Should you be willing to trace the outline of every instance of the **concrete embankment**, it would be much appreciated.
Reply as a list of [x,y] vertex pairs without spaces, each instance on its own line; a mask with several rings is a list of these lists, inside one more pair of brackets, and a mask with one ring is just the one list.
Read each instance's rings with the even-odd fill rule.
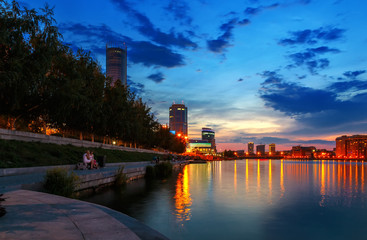
[[8,240],[13,239],[23,240],[36,239],[40,240],[44,239],[51,240],[65,239],[72,240],[99,239],[111,240],[124,239],[130,240],[143,239],[149,240],[158,239],[167,240],[165,236],[130,217],[126,215],[102,206],[73,199],[37,192],[25,190],[16,190],[4,194],[5,201],[2,204],[5,208],[7,212],[4,216],[0,218],[0,239]]
[[[65,168],[78,175],[79,179],[76,190],[79,191],[92,190],[109,185],[113,184],[117,173],[120,167],[124,167],[124,172],[126,175],[128,181],[144,177],[146,166],[154,164],[147,162],[129,162],[125,163],[114,163],[106,164],[106,167],[94,170],[74,170],[75,165],[48,166],[44,167],[20,168],[14,168],[0,169],[0,192],[5,192],[22,189],[38,191],[42,191],[42,187],[47,170],[55,168]],[[173,163],[174,168],[178,168],[187,163],[183,161]]]
[[[119,239],[167,239],[165,236],[134,219],[126,215],[102,206],[73,199],[66,198],[45,193],[26,190],[24,189],[41,190],[46,170],[59,167],[64,167],[77,174],[79,177],[78,191],[84,191],[90,189],[94,190],[107,185],[113,184],[116,174],[121,166],[124,166],[124,172],[130,181],[144,176],[146,167],[151,164],[147,162],[134,162],[132,163],[107,164],[105,168],[94,170],[72,170],[75,165],[12,169],[0,169],[0,193],[4,193],[5,201],[1,203],[5,208],[7,212],[4,216],[0,218],[0,239],[49,239],[53,240],[60,239],[76,240],[83,239],[106,239],[110,240]],[[174,162],[174,168],[179,168],[187,163],[185,162]]]

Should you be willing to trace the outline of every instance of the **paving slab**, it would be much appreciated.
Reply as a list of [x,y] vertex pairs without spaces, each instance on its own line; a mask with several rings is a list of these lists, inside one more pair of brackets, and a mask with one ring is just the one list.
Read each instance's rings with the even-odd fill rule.
[[8,192],[4,194],[5,201],[1,204],[6,208],[7,214],[0,218],[0,239],[8,240],[15,239],[21,240],[38,239],[48,239],[52,240],[67,239],[71,240],[88,239],[94,240],[99,239],[107,240],[124,239],[130,240],[141,239],[123,223],[105,211],[101,210],[101,206],[73,199],[66,198],[49,194],[24,190],[15,190],[17,191]]

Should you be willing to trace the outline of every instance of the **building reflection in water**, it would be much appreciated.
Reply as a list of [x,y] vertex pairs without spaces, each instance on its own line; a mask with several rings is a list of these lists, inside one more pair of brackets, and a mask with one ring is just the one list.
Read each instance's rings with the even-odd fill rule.
[[[176,192],[174,197],[175,203],[175,212],[177,221],[183,224],[187,221],[191,219],[193,204],[190,192],[195,193],[200,192],[197,199],[214,199],[218,202],[227,203],[232,201],[233,206],[238,202],[247,201],[255,206],[257,204],[277,204],[278,201],[286,201],[295,197],[307,197],[310,192],[315,193],[318,200],[318,205],[322,207],[341,204],[345,206],[352,206],[355,200],[362,201],[366,198],[363,194],[365,190],[364,170],[366,166],[364,162],[346,161],[338,161],[318,160],[312,161],[290,160],[242,160],[223,162],[212,162],[205,165],[195,166],[185,166],[183,170],[178,176],[176,184]],[[202,174],[198,174],[199,169],[205,174],[204,181],[200,180]],[[196,182],[191,187],[189,181],[191,178],[191,183]],[[225,197],[221,196],[223,193]]]
[[174,197],[175,201],[175,209],[176,217],[177,221],[182,223],[191,219],[191,210],[192,200],[190,194],[189,176],[188,169],[189,165],[186,165],[181,173],[178,175],[176,183],[176,193]]

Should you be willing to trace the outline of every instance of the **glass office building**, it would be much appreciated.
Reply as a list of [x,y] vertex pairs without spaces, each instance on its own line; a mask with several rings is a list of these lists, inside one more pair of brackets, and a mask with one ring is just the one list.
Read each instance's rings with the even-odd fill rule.
[[175,132],[176,135],[188,136],[188,130],[187,117],[188,111],[187,107],[183,104],[172,104],[172,105],[169,109],[169,125],[170,131]]

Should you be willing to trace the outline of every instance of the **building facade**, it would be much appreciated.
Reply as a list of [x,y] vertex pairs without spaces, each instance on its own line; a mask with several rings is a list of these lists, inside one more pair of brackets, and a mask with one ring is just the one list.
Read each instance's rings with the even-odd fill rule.
[[265,153],[265,145],[259,144],[261,145],[257,145],[256,148],[256,154],[260,155],[264,155]]
[[271,155],[275,155],[276,153],[276,147],[274,143],[270,144],[269,145],[269,154]]
[[119,80],[123,86],[127,86],[127,51],[126,47],[108,45],[107,43],[106,48],[106,74],[107,76],[112,78],[111,86],[114,86],[117,80],[118,81]]
[[215,136],[215,132],[210,128],[202,128],[202,140],[206,140],[211,143],[211,146],[214,152],[216,152]]
[[183,104],[172,104],[172,105],[169,109],[169,125],[170,131],[174,134],[183,136],[188,136],[188,130],[187,117],[188,111],[187,107]]
[[313,146],[307,147],[297,146],[293,146],[292,149],[292,157],[301,158],[313,158],[316,150],[317,149]]
[[206,140],[200,140],[190,139],[188,142],[186,150],[186,152],[190,153],[201,154],[211,154],[215,153],[212,147],[211,143]]
[[254,143],[252,142],[248,142],[248,153],[251,154],[249,155],[254,154]]
[[349,136],[343,135],[343,136],[336,138],[336,157],[339,158],[367,158],[367,135],[357,135]]

